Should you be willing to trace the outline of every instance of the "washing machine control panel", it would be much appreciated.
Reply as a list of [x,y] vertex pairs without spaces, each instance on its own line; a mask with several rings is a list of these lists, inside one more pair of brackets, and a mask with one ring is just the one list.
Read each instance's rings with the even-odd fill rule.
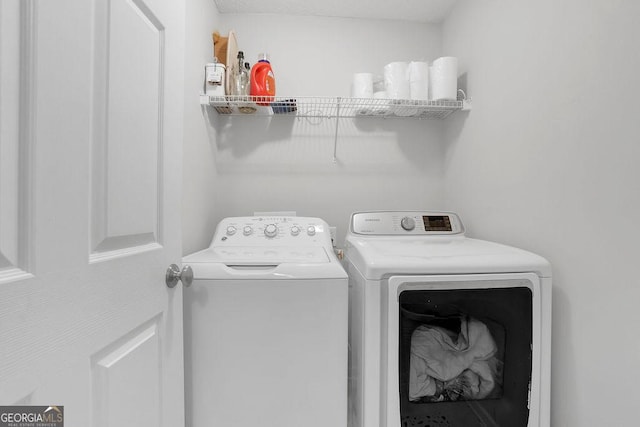
[[381,211],[379,212],[359,212],[352,215],[350,226],[352,233],[364,235],[457,235],[464,234],[464,227],[458,216],[454,213],[448,212],[416,211]]
[[234,244],[263,246],[267,245],[284,245],[289,246],[317,244],[322,245],[327,244],[331,245],[330,231],[328,225],[322,220],[318,218],[306,217],[276,216],[254,216],[252,217],[232,217],[223,219],[217,227],[212,244],[229,243]]

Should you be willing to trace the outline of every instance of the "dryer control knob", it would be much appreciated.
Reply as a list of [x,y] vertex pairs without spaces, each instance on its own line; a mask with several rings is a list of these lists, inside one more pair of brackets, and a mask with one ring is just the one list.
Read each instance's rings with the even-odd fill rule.
[[235,234],[237,230],[236,227],[232,226],[228,226],[226,230],[226,234],[230,236]]
[[272,224],[270,224],[265,226],[264,233],[267,237],[271,238],[275,237],[278,233],[278,229],[276,225]]
[[300,227],[296,226],[292,226],[290,230],[292,236],[296,236],[299,235],[300,231]]
[[251,226],[245,226],[243,229],[243,234],[246,236],[248,236],[252,234],[253,230]]
[[315,226],[311,226],[313,225],[307,227],[307,234],[310,236],[314,236],[316,234],[316,230]]
[[405,230],[410,231],[414,229],[415,227],[415,220],[412,218],[406,216],[402,218],[401,223],[401,227]]

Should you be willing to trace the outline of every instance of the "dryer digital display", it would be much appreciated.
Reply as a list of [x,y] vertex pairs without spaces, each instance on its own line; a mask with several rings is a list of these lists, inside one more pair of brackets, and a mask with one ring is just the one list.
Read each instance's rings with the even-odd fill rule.
[[464,235],[464,228],[462,223],[455,213],[440,211],[373,211],[371,212],[360,212],[352,214],[350,229],[354,234],[374,236],[416,236],[439,235]]
[[439,215],[437,216],[431,215],[427,216],[422,216],[423,221],[424,225],[425,231],[452,231],[451,221],[448,215]]

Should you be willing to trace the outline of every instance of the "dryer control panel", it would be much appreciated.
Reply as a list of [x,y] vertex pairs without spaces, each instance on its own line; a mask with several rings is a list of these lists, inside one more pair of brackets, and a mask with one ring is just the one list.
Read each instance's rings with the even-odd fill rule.
[[389,235],[393,236],[404,235],[459,235],[464,234],[464,227],[458,216],[454,213],[450,212],[415,211],[380,211],[378,212],[357,212],[352,215],[350,224],[351,232],[355,234],[366,235]]
[[222,244],[228,245],[235,244],[246,246],[323,246],[327,244],[331,247],[330,231],[327,223],[318,218],[306,217],[277,216],[251,216],[247,217],[233,217],[225,218],[219,223],[211,245]]

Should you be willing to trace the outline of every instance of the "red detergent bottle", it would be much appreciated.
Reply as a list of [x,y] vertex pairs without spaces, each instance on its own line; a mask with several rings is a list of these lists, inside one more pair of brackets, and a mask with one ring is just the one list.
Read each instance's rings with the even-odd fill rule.
[[250,95],[256,98],[256,102],[258,105],[267,106],[273,101],[275,94],[275,78],[270,64],[268,55],[261,53],[258,57],[258,62],[252,67],[251,72]]

